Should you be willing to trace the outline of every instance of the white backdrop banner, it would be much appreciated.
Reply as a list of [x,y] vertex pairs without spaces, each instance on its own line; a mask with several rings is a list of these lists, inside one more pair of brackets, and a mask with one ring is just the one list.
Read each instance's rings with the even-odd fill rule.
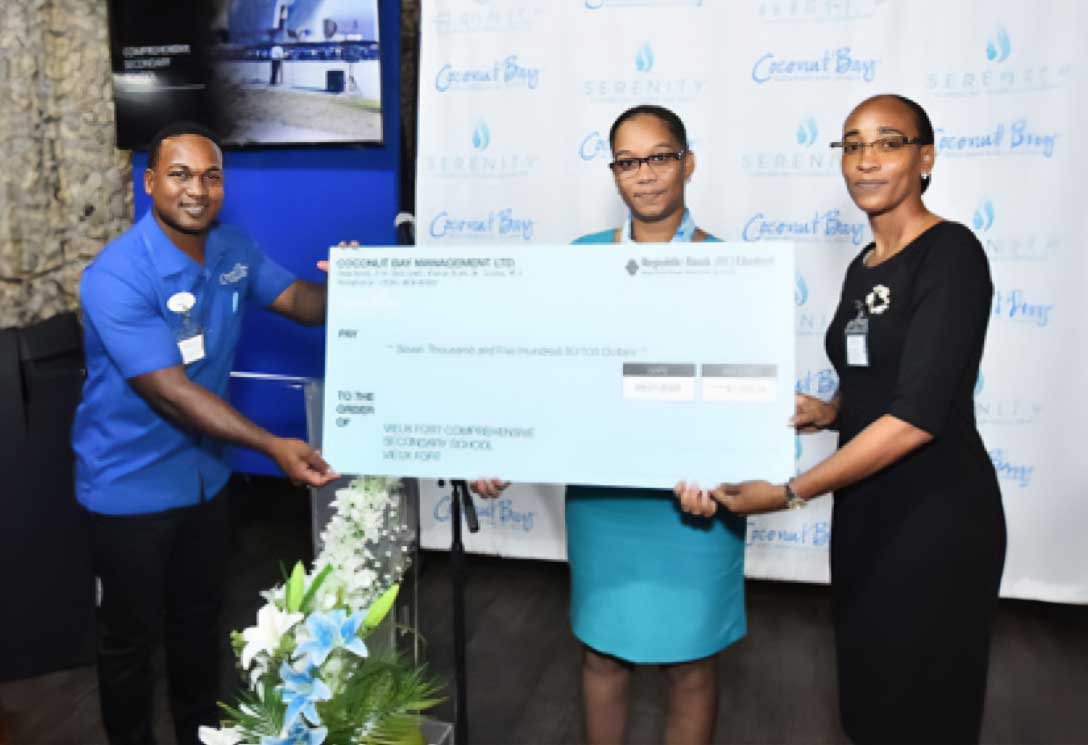
[[[899,92],[922,103],[935,123],[938,157],[926,203],[937,213],[972,226],[988,251],[995,285],[992,319],[975,397],[979,425],[1002,486],[1010,533],[1003,596],[1088,603],[1088,506],[1079,465],[1088,437],[1088,395],[1080,377],[1088,362],[1082,296],[1088,261],[1077,240],[1088,233],[1088,214],[1076,176],[1088,167],[1088,153],[1076,123],[1088,121],[1083,38],[1088,8],[1076,0],[520,0],[424,0],[422,18],[417,214],[421,244],[561,242],[621,224],[625,213],[609,172],[608,128],[620,111],[640,103],[663,103],[684,118],[698,163],[687,197],[697,224],[727,241],[796,241],[797,390],[828,398],[838,383],[823,350],[823,335],[837,302],[845,265],[871,239],[865,217],[848,198],[830,142],[840,138],[842,120],[855,104],[875,92]],[[749,519],[747,569],[751,577],[827,582],[831,499],[820,498],[804,510]],[[482,533],[468,539],[469,550],[552,559],[565,557],[561,488],[520,485],[502,503],[482,504]],[[448,546],[448,490],[423,483],[424,546]],[[807,469],[834,450],[833,434],[797,438],[798,469]]]

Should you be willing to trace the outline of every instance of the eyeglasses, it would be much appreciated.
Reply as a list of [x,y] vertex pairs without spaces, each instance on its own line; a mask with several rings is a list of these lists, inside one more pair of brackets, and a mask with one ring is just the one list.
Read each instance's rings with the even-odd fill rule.
[[830,143],[830,148],[842,148],[844,156],[858,155],[867,147],[871,147],[875,153],[888,154],[897,152],[908,145],[925,144],[920,137],[911,138],[904,135],[895,135],[877,139],[871,142],[854,141],[834,142]]
[[664,170],[670,169],[683,159],[687,152],[685,149],[675,152],[669,152],[657,153],[644,157],[619,158],[608,164],[610,168],[616,175],[631,176],[638,172],[643,164],[647,164],[655,171],[659,169]]

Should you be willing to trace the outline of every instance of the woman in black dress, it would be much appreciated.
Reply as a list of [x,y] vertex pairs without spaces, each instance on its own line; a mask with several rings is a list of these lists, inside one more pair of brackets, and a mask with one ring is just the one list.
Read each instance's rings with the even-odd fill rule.
[[826,335],[826,350],[840,377],[839,393],[828,403],[798,394],[794,425],[801,431],[838,428],[840,447],[831,457],[783,485],[759,481],[720,485],[708,492],[682,482],[675,489],[685,511],[711,514],[718,504],[743,515],[805,505],[805,500],[834,490],[831,572],[841,714],[845,731],[856,742],[978,742],[987,676],[991,625],[1004,563],[1006,537],[1004,516],[996,475],[975,425],[973,396],[991,305],[992,285],[984,248],[968,229],[930,213],[921,201],[934,161],[934,133],[928,117],[918,104],[897,95],[870,97],[853,110],[843,126],[842,172],[853,201],[868,214],[874,240],[849,264],[838,309]]

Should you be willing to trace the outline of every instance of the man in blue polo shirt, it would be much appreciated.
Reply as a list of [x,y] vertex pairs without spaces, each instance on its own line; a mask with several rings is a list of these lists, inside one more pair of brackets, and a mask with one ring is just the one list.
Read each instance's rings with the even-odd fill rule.
[[337,477],[318,453],[300,440],[277,437],[254,424],[227,403],[227,387],[246,303],[253,302],[305,325],[321,325],[325,316],[325,286],[298,279],[264,255],[244,231],[215,223],[225,193],[222,154],[213,134],[198,125],[178,124],[161,131],[151,143],[143,185],[153,204],[144,218],[102,250],[81,276],[80,295],[84,327],[87,376],[73,428],[77,497],[92,518],[95,570],[103,585],[98,620],[98,674],[104,724],[111,743],[152,743],[152,650],[164,631],[172,713],[179,743],[196,743],[198,726],[217,722],[218,628],[225,564],[229,556],[229,509],[223,493],[230,474],[222,454],[229,442],[268,454],[293,480],[319,487]]

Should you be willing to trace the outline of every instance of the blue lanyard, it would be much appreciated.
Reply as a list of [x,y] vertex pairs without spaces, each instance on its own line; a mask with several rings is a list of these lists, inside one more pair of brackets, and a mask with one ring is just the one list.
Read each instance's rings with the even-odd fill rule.
[[[692,242],[695,236],[696,226],[692,217],[689,209],[685,208],[682,218],[675,235],[670,242]],[[624,224],[620,238],[620,243],[629,243],[634,242],[632,235],[632,222],[629,216]]]

